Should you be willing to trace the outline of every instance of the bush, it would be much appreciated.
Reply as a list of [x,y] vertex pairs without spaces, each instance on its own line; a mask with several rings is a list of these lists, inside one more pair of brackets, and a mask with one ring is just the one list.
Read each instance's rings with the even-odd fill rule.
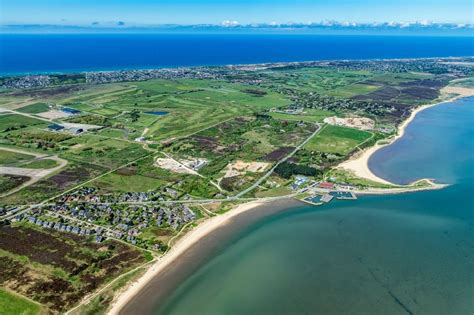
[[276,167],[275,172],[276,173],[281,177],[288,179],[293,175],[318,176],[317,175],[321,172],[315,168],[309,166],[296,164],[287,162],[283,162]]

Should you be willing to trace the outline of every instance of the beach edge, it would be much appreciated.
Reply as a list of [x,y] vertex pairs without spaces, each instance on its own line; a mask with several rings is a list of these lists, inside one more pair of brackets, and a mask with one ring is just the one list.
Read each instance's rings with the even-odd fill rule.
[[[357,153],[347,160],[337,165],[334,169],[340,169],[351,172],[357,177],[373,181],[381,184],[400,187],[401,186],[406,186],[407,188],[414,183],[407,185],[401,185],[391,182],[376,175],[370,170],[369,163],[371,156],[381,149],[392,144],[404,136],[407,127],[416,117],[420,112],[438,105],[453,102],[460,99],[474,96],[474,89],[458,87],[448,86],[442,89],[441,88],[441,93],[446,95],[455,93],[456,95],[445,100],[441,100],[431,104],[422,105],[412,110],[408,118],[403,121],[398,127],[397,132],[394,136],[383,143],[376,143],[375,145],[368,148]],[[422,180],[427,180],[432,183],[429,179],[420,179],[415,182]],[[456,82],[455,80],[450,83]]]

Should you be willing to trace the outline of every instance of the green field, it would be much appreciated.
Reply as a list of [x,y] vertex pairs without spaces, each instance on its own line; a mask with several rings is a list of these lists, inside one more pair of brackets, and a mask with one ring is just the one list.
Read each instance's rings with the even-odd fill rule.
[[305,149],[312,151],[318,151],[328,153],[333,153],[343,155],[350,153],[354,148],[371,137],[372,133],[351,128],[342,127],[338,126],[326,125],[311,141],[306,144]]
[[29,105],[19,108],[18,111],[23,113],[36,114],[48,111],[50,109],[48,105],[44,103],[37,103]]
[[41,120],[16,114],[4,114],[0,116],[0,131],[4,131],[10,129],[19,129],[32,126],[40,127],[41,126],[46,127],[47,123]]
[[118,167],[138,158],[145,156],[150,153],[143,149],[139,144],[122,141],[105,137],[99,137],[91,135],[84,135],[79,137],[75,137],[62,142],[62,146],[68,149],[60,156],[66,159],[97,165],[111,169],[117,167]]
[[152,191],[156,190],[162,186],[166,184],[166,182],[158,180],[154,178],[148,177],[141,175],[121,175],[114,173],[105,176],[97,180],[94,184],[97,187],[102,189],[106,191],[117,192],[133,192]]
[[39,314],[42,308],[37,304],[26,299],[16,294],[11,293],[4,290],[0,288],[0,314],[5,315],[30,315]]
[[276,112],[271,112],[270,114],[273,118],[283,120],[299,121],[310,122],[323,122],[324,118],[329,117],[335,115],[335,113],[330,111],[314,109],[307,109],[301,114],[291,114]]
[[49,159],[42,159],[38,160],[35,160],[29,163],[21,165],[21,167],[27,168],[38,169],[49,169],[58,166],[58,164],[55,160]]
[[14,165],[20,162],[23,162],[34,159],[34,156],[20,153],[3,150],[2,151],[0,147],[0,165]]

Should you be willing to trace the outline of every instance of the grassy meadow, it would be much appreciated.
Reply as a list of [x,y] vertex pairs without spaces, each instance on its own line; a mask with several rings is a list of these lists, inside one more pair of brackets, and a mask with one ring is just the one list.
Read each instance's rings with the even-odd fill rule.
[[34,315],[41,314],[41,306],[38,304],[16,294],[5,290],[0,288],[0,314],[7,315]]
[[347,155],[359,145],[371,137],[372,133],[351,128],[337,126],[327,125],[312,139],[306,144],[305,149],[312,151],[318,151],[328,153],[333,153],[341,155]]

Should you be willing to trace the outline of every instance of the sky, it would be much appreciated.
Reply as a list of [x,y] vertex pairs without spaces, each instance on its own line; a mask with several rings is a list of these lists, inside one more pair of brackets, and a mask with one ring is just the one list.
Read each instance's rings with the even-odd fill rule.
[[358,22],[402,22],[425,21],[457,23],[473,23],[473,0],[468,0],[0,0],[0,24],[70,24],[113,23],[119,21],[129,24],[200,24],[205,23],[218,24],[224,21],[236,21],[243,24],[254,23],[319,22],[323,20]]

